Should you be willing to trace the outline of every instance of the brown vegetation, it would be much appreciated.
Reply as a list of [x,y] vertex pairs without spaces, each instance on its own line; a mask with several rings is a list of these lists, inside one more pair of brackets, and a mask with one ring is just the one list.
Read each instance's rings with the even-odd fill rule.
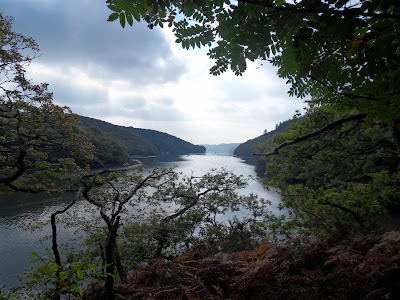
[[[400,299],[400,232],[394,231],[380,235],[372,234],[341,242],[333,247],[319,245],[306,249],[300,249],[298,241],[293,241],[284,245],[277,245],[265,242],[256,250],[230,254],[221,253],[210,257],[201,258],[204,251],[204,245],[190,251],[180,258],[172,262],[158,261],[135,272],[131,277],[128,284],[116,286],[117,299]],[[102,299],[102,285],[93,285],[86,293],[83,299]]]

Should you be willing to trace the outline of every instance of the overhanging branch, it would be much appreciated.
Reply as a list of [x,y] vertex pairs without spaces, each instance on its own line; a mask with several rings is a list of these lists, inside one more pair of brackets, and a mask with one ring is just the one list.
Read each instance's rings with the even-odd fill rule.
[[266,156],[275,155],[279,153],[279,150],[287,146],[292,145],[297,143],[308,139],[318,135],[326,131],[331,130],[335,128],[344,123],[345,123],[356,120],[360,120],[364,119],[367,115],[367,113],[359,113],[357,114],[350,114],[330,123],[319,129],[308,134],[303,135],[292,140],[289,140],[284,142],[276,147],[273,151],[267,153],[253,154],[256,156]]
[[380,19],[400,19],[399,15],[383,13],[366,12],[361,10],[357,8],[349,9],[341,9],[343,10],[335,9],[326,9],[310,7],[296,7],[296,5],[287,4],[286,6],[277,6],[268,2],[264,1],[248,0],[240,0],[239,2],[251,4],[267,8],[271,10],[286,12],[297,13],[303,13],[307,14],[312,13],[317,13],[335,15],[339,15],[357,17],[368,17]]
[[0,183],[4,183],[6,184],[10,183],[10,184],[15,181],[25,173],[26,169],[26,167],[24,161],[25,157],[27,153],[26,150],[21,150],[18,155],[17,162],[18,168],[15,173],[4,178],[0,178]]

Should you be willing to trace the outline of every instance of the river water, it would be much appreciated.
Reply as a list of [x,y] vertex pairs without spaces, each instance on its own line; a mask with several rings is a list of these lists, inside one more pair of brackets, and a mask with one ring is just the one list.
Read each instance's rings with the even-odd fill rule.
[[[0,195],[0,291],[3,284],[7,289],[20,283],[14,275],[21,275],[26,267],[28,267],[27,261],[32,260],[31,250],[43,255],[47,252],[46,248],[50,248],[50,241],[45,237],[51,234],[50,226],[46,225],[35,230],[35,225],[38,220],[48,224],[52,213],[66,206],[75,196],[71,194],[55,195],[57,196],[39,195],[20,194],[10,196]],[[255,166],[247,163],[243,160],[234,156],[212,155],[185,155],[177,157],[140,158],[143,164],[148,167],[161,166],[169,167],[176,166],[176,170],[185,174],[192,174],[199,176],[214,168],[224,168],[238,175],[251,176],[257,177]],[[247,188],[240,193],[247,194],[252,193],[272,202],[271,210],[277,214],[282,213],[276,208],[280,200],[278,193],[272,191],[268,191],[263,188],[260,178],[250,181]],[[73,237],[73,229],[60,229],[60,236],[65,239]]]

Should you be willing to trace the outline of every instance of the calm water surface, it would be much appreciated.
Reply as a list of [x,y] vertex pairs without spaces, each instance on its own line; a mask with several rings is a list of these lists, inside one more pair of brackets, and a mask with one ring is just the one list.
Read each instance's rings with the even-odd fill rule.
[[[8,288],[17,285],[19,281],[14,276],[21,274],[28,265],[26,262],[32,259],[31,250],[41,254],[47,253],[46,248],[51,248],[50,241],[45,237],[50,235],[51,231],[50,225],[46,225],[39,230],[32,230],[37,219],[49,224],[51,213],[64,207],[73,199],[74,195],[68,194],[54,196],[18,194],[11,196],[0,195],[0,289],[3,284]],[[145,166],[151,167],[155,166],[176,167],[178,171],[188,175],[192,173],[197,176],[201,176],[209,170],[215,168],[224,168],[238,175],[250,176],[256,176],[255,167],[236,157],[216,155],[186,155],[178,157],[168,157],[144,158],[140,159]],[[247,194],[252,193],[273,202],[271,209],[276,215],[281,213],[277,208],[279,197],[276,192],[264,190],[260,179],[249,182],[248,188],[240,193]],[[73,230],[59,228],[61,240],[73,237]]]

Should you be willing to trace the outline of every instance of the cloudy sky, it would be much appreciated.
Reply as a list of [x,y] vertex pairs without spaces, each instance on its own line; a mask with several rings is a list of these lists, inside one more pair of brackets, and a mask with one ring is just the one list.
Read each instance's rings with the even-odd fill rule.
[[212,144],[242,142],[260,135],[265,129],[272,130],[277,123],[291,118],[297,109],[301,110],[305,106],[302,100],[291,98],[287,95],[288,88],[283,80],[277,77],[275,69],[267,63],[256,62],[250,64],[243,77],[237,77],[229,72],[217,77],[208,74],[213,62],[206,56],[206,49],[186,51],[174,42],[174,35],[167,30],[157,29],[149,30],[144,23],[134,23],[133,27],[121,28],[119,22],[106,22],[110,13],[103,0],[0,0],[0,11],[4,15],[14,17],[14,31],[34,38],[40,46],[41,54],[28,69],[29,75],[35,82],[47,82],[57,104],[69,106],[75,113],[120,125],[152,129],[169,133],[196,144]]

